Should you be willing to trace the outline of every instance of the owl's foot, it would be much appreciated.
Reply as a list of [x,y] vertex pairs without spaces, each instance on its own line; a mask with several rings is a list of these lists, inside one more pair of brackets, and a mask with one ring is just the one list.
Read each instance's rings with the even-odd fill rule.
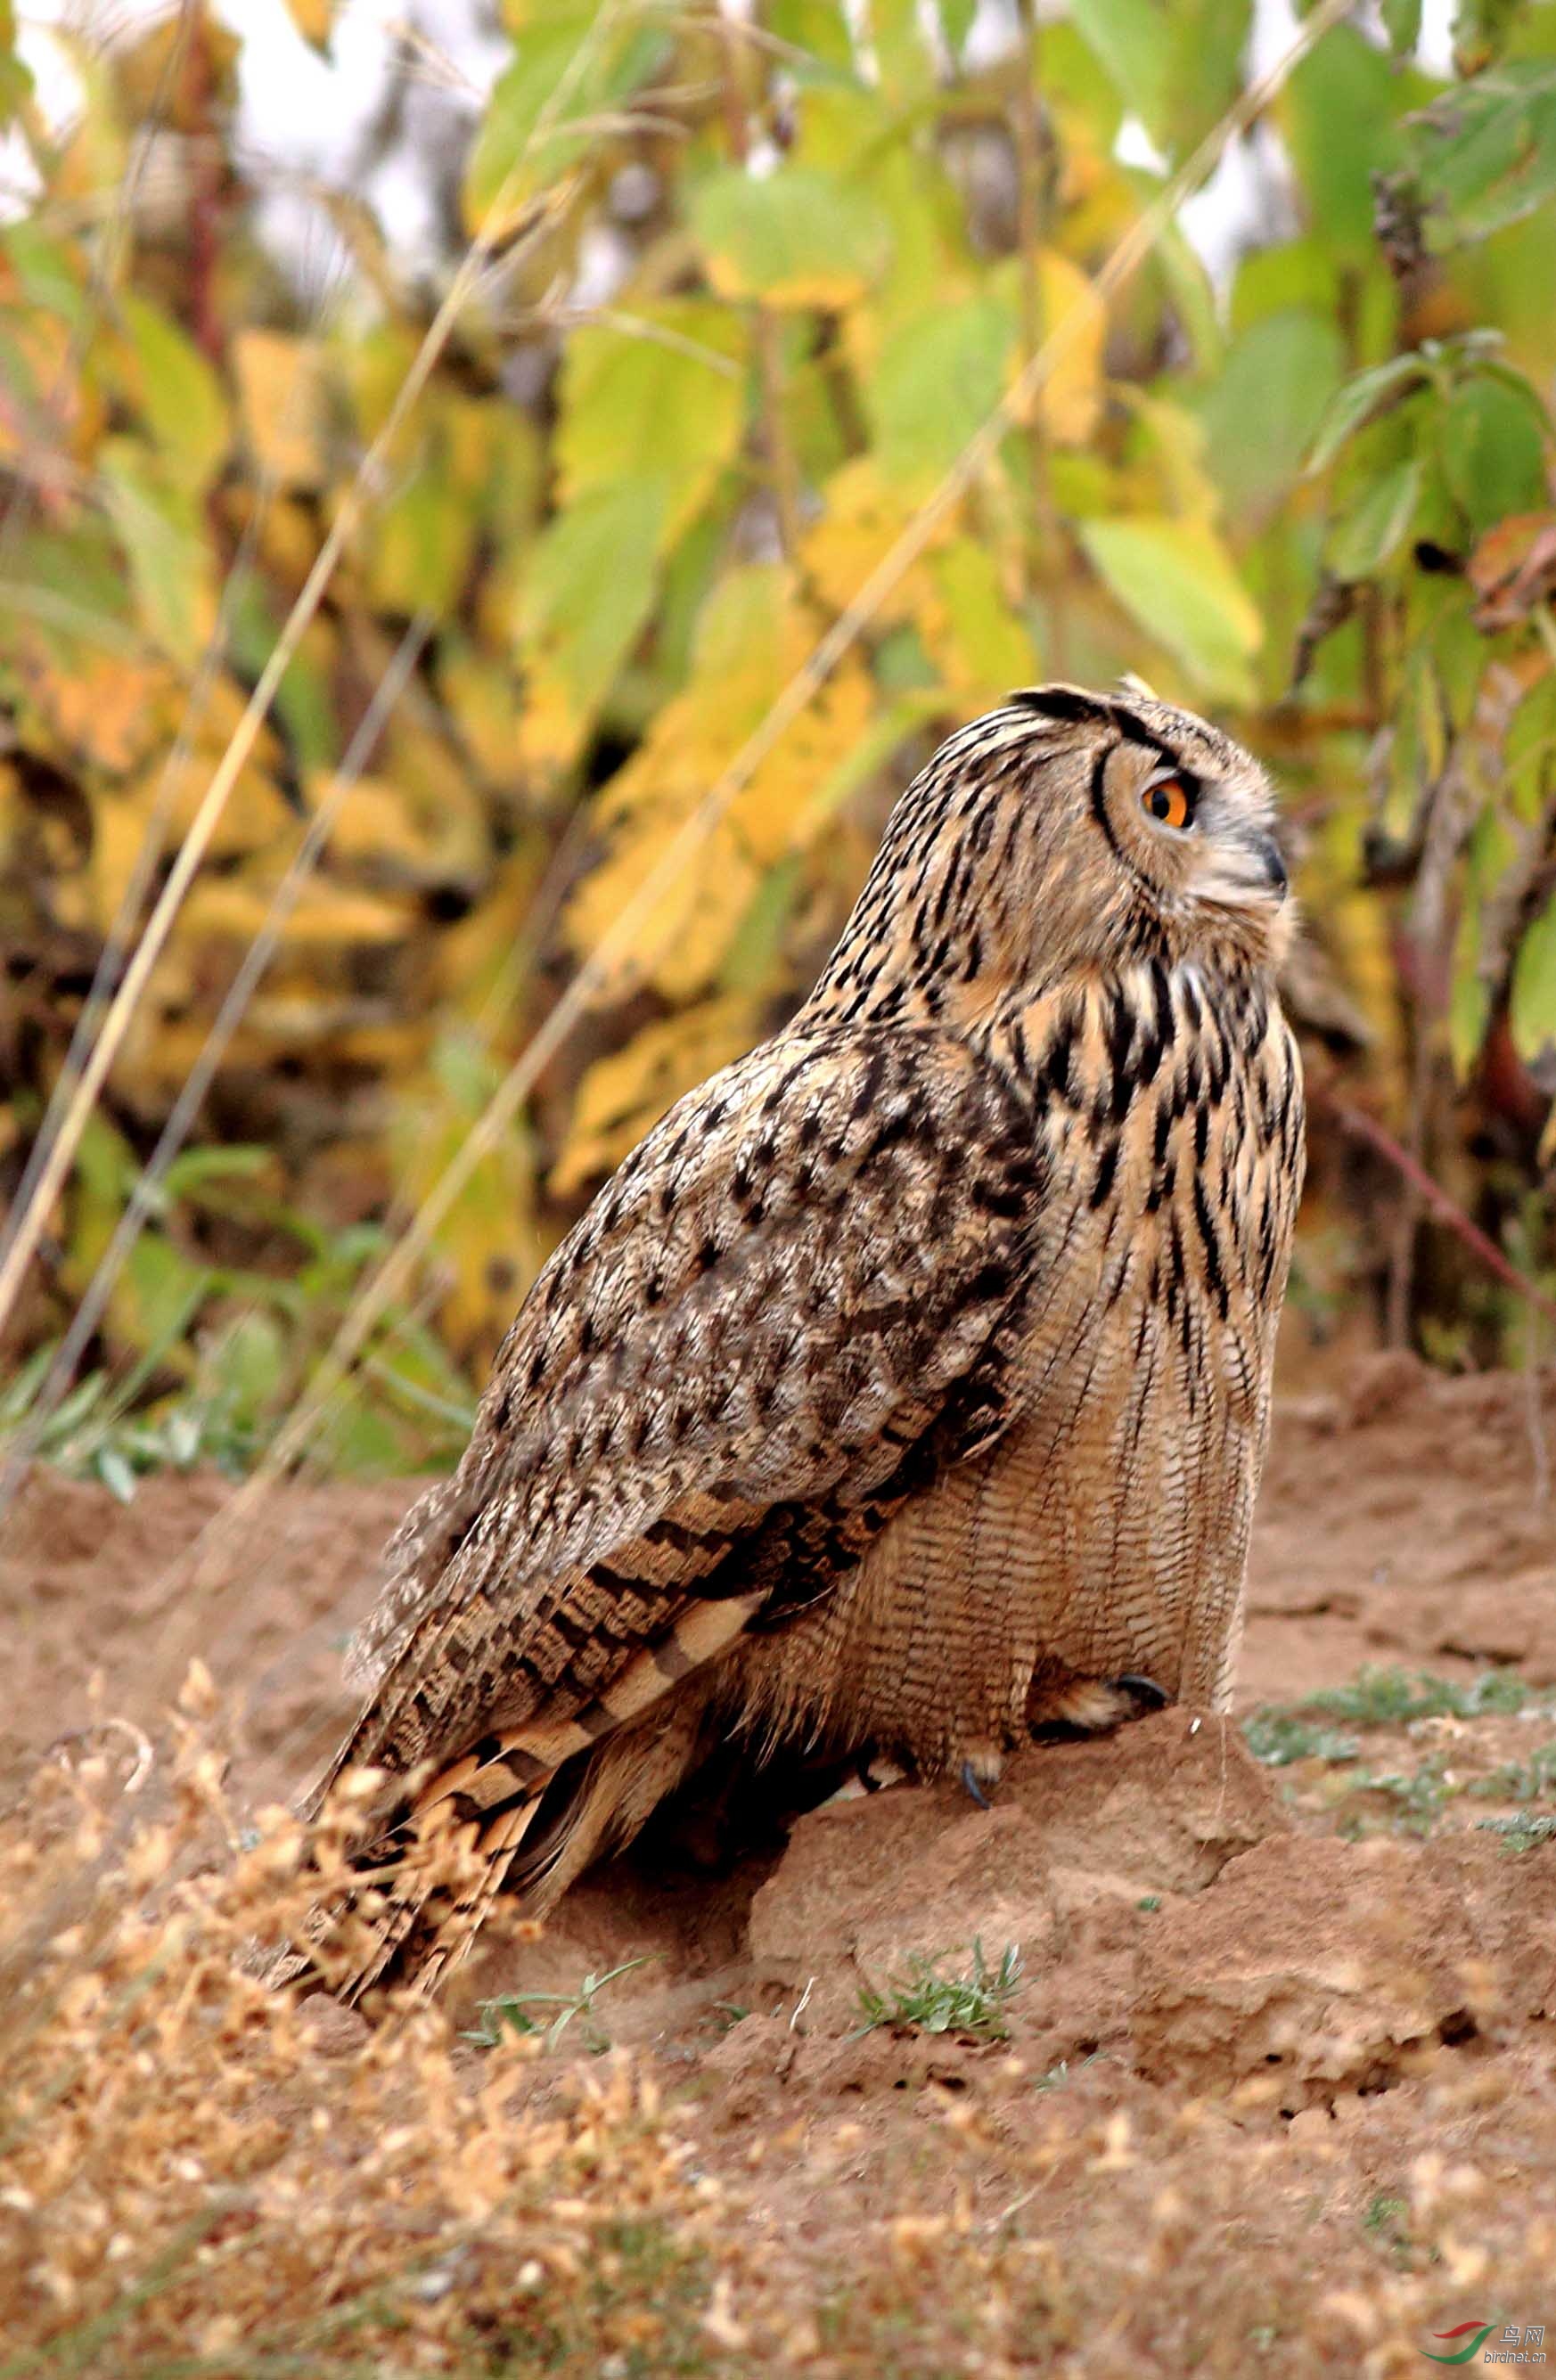
[[955,1773],[964,1790],[976,1806],[985,1811],[992,1806],[991,1797],[1003,1775],[1006,1755],[1004,1749],[995,1742],[985,1740],[975,1742],[965,1754]]
[[1125,1673],[1109,1681],[1077,1680],[1033,1697],[1028,1706],[1028,1730],[1034,1741],[1040,1742],[1067,1742],[1109,1730],[1165,1707],[1171,1698],[1153,1679],[1136,1673]]

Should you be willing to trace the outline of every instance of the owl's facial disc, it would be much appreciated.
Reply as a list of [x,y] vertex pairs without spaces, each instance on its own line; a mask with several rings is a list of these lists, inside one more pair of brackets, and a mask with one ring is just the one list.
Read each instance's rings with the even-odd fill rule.
[[1259,771],[1227,747],[1225,755],[1209,746],[1189,755],[1127,735],[1102,754],[1093,804],[1120,860],[1170,909],[1179,912],[1200,905],[1272,921],[1288,895],[1288,874],[1274,832],[1270,795]]

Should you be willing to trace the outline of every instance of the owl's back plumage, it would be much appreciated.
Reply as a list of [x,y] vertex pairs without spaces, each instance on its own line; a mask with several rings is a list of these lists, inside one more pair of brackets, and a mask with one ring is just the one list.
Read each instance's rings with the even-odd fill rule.
[[620,1169],[542,1271],[501,1351],[464,1462],[415,1511],[391,1548],[391,1579],[357,1649],[370,1699],[311,1807],[346,1768],[379,1770],[362,1881],[381,1897],[346,1961],[348,1993],[397,1972],[433,1981],[506,1886],[541,1909],[597,1854],[625,1840],[718,1741],[876,1750],[923,1776],[966,1766],[985,1784],[1028,1727],[1116,1717],[1119,1678],[1145,1673],[1167,1694],[1215,1703],[1227,1693],[1303,1151],[1300,1068],[1273,990],[1285,892],[1263,778],[1238,747],[1167,706],[1058,687],[1022,698],[952,739],[902,798],[838,951],[790,1029],[682,1099]]

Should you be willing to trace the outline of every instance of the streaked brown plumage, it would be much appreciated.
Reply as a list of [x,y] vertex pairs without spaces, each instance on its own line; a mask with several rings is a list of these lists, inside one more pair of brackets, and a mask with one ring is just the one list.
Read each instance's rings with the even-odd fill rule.
[[[399,1973],[430,1982],[462,1950],[504,1884],[543,1910],[598,1853],[625,1840],[716,1742],[875,1749],[921,1776],[958,1770],[987,1785],[1030,1726],[1109,1724],[1139,1705],[1126,1674],[1142,1672],[1168,1695],[1218,1706],[1227,1696],[1304,1147],[1300,1063],[1272,980],[1290,929],[1268,784],[1249,757],[1199,721],[1151,699],[1045,687],[954,735],[901,798],[840,946],[789,1029],[681,1100],[607,1184],[541,1275],[501,1350],[460,1469],[419,1505],[391,1548],[392,1577],[357,1649],[371,1697],[311,1807],[348,1767],[381,1769],[366,1868],[385,1903],[345,1988]],[[429,1844],[458,1854],[459,1881],[437,1883]]]

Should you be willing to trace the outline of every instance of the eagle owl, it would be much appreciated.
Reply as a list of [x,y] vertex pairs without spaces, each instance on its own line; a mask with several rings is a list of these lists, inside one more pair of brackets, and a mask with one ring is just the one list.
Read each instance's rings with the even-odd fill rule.
[[681,1099],[619,1169],[539,1276],[499,1353],[467,1453],[392,1541],[389,1582],[355,1649],[367,1704],[310,1806],[316,1814],[343,1770],[370,1768],[346,1994],[393,1974],[432,1984],[506,1888],[541,1912],[721,1744],[874,1752],[918,1777],[957,1773],[981,1796],[1028,1733],[1103,1727],[1169,1698],[1223,1705],[1236,1647],[1251,1511],[1266,1443],[1272,1354],[1304,1165],[1301,1065],[1274,987],[1291,925],[1269,783],[1249,755],[1197,718],[1153,699],[1052,686],[1021,695],[950,738],[901,797],[837,950],[789,1028]]

